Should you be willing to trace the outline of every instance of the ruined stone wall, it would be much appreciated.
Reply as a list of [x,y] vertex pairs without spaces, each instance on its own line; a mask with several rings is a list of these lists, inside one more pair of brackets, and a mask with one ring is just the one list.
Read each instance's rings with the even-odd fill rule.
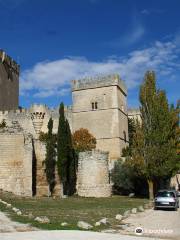
[[83,152],[79,154],[78,168],[77,183],[77,192],[79,196],[88,197],[107,197],[111,196],[111,190],[112,192],[111,185],[109,184],[109,180],[108,159],[108,153],[96,150],[92,150],[94,151],[87,152]]
[[18,195],[28,196],[32,196],[32,140],[31,136],[26,134],[23,131],[13,128],[6,129],[0,130],[0,189],[11,192]]

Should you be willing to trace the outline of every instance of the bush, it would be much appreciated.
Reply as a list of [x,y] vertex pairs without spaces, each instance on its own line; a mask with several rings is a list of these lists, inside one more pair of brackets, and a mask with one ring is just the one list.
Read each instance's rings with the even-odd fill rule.
[[140,196],[147,197],[148,195],[148,188],[146,179],[142,176],[138,176],[133,166],[130,165],[127,160],[124,161],[121,159],[116,162],[115,163],[114,167],[111,174],[111,179],[114,184],[113,189],[115,194],[129,194],[130,192],[134,192],[136,196]]
[[111,174],[111,179],[114,184],[114,191],[117,193],[127,194],[133,191],[134,191],[134,187],[133,180],[134,177],[132,169],[124,162],[121,159],[116,162],[115,163],[114,167]]

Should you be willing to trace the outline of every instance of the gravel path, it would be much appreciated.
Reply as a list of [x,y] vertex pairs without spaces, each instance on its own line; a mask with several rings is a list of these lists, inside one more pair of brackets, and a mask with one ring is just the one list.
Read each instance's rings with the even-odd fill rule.
[[[11,221],[4,213],[0,212],[0,233],[15,232],[17,232],[32,231],[36,229],[32,227],[27,224],[23,224]],[[1,236],[0,238],[1,240]]]
[[177,210],[179,211],[163,210],[155,210],[152,209],[148,210],[144,211],[146,212],[135,214],[136,215],[132,215],[127,219],[123,221],[129,225],[123,232],[127,234],[135,234],[135,229],[140,226],[143,230],[143,236],[160,237],[170,239],[175,239],[180,240],[180,209]]

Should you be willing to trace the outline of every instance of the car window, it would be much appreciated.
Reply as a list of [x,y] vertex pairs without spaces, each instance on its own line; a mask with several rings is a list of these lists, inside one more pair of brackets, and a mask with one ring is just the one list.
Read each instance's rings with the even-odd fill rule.
[[175,197],[175,194],[173,192],[163,191],[164,192],[159,192],[157,193],[157,197]]

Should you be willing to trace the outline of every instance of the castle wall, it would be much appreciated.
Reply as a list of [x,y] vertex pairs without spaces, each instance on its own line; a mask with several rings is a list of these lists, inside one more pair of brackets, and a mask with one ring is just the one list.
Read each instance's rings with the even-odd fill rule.
[[[50,118],[51,116],[53,120],[53,133],[57,133],[58,129],[59,117],[59,109],[50,109],[45,105],[39,105],[35,104],[30,107],[30,109],[15,110],[5,111],[0,111],[0,124],[4,119],[8,126],[10,126],[13,121],[17,121],[21,127],[25,132],[31,133],[34,138],[38,139],[39,135],[36,132],[36,128],[38,128],[38,132],[41,131],[45,133],[49,131],[48,130],[47,126]],[[72,111],[71,107],[65,107],[65,115],[70,125],[71,131],[72,129]],[[42,116],[43,113],[43,118]]]
[[128,117],[135,120],[136,122],[136,120],[141,123],[142,121],[140,110],[141,109],[128,109]]
[[3,52],[0,49],[0,111],[9,110],[13,110],[18,109],[19,99],[19,66],[8,56]]
[[14,120],[15,121],[18,122],[22,129],[27,132],[33,134],[31,135],[35,136],[35,132],[32,121],[31,116],[28,110],[23,109],[22,113],[20,110],[12,111],[3,111],[5,112],[0,111],[0,124],[4,119],[8,126],[10,126]]
[[2,131],[1,129],[0,136],[0,189],[11,192],[18,195],[32,196],[32,142],[30,136],[26,135],[22,132],[17,132],[12,129],[7,131]]
[[81,152],[79,155],[78,167],[77,186],[77,192],[79,196],[88,197],[107,197],[111,196],[111,190],[112,192],[111,186],[109,183],[108,159],[108,153],[100,151],[94,150],[93,151],[87,152]]
[[[114,161],[121,157],[122,149],[128,145],[128,132],[127,109],[126,101],[127,95],[127,91],[122,80],[116,75],[78,80],[73,82],[72,89],[73,107],[65,107],[65,115],[69,122],[72,133],[80,128],[84,128],[88,129],[90,133],[94,135],[97,141],[96,148],[110,153],[109,154],[98,151],[94,151],[91,153],[86,153],[80,154],[78,178],[78,192],[80,196],[93,196],[97,197],[104,196],[108,196],[112,193],[108,180],[108,168],[113,169]],[[47,196],[49,193],[46,179],[44,162],[46,152],[45,145],[38,140],[40,132],[48,132],[47,125],[51,116],[53,120],[53,132],[57,134],[59,119],[59,109],[49,109],[48,106],[35,104],[28,109],[5,111],[3,110],[16,109],[17,102],[14,97],[17,92],[18,82],[18,68],[13,70],[17,73],[12,72],[6,80],[5,87],[1,88],[7,73],[3,63],[0,61],[0,98],[2,90],[6,92],[6,84],[10,79],[15,84],[13,92],[11,94],[11,85],[7,86],[8,94],[9,103],[6,99],[6,105],[1,98],[0,102],[4,107],[2,110],[0,105],[0,124],[4,118],[8,127],[4,130],[0,131],[0,187],[4,190],[12,192],[16,194],[30,196],[33,194],[39,196]],[[62,190],[56,168],[56,176],[57,184],[53,195],[62,196]],[[13,108],[7,106],[12,100],[15,104]],[[90,178],[93,184],[89,183]],[[27,137],[29,133],[32,137]],[[96,102],[96,108],[93,107]]]
[[180,189],[180,174],[177,174],[171,178],[170,181],[170,187],[176,189],[176,190],[180,190],[179,187]]

